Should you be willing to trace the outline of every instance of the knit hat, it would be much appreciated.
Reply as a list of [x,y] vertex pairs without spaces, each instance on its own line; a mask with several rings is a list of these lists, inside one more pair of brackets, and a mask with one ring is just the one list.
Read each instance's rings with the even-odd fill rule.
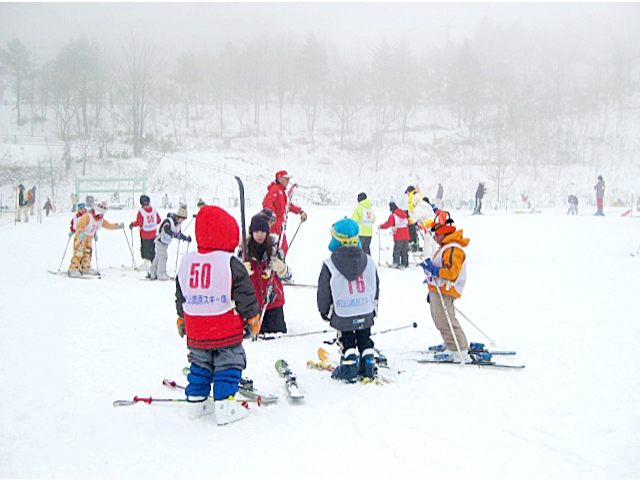
[[360,246],[359,236],[359,227],[357,222],[352,219],[346,217],[336,222],[332,227],[331,232],[332,238],[328,248],[332,252],[341,246]]
[[278,171],[275,176],[276,180],[278,180],[281,178],[291,178],[291,175],[286,172],[288,171],[284,170],[280,170],[282,171]]
[[240,230],[236,221],[228,212],[219,207],[211,205],[206,205],[201,208],[196,216],[195,234],[199,252],[204,253],[216,250],[220,250],[233,253],[240,243],[239,234]]
[[397,209],[399,208],[395,202],[391,201],[390,203],[389,201],[389,206],[390,210],[392,213]]
[[367,197],[366,193],[362,192],[360,193],[359,193],[357,197],[357,201],[360,202],[366,199],[367,199]]
[[149,197],[146,195],[141,195],[139,201],[142,207],[143,206],[150,204],[150,197]]
[[440,210],[435,218],[431,227],[431,231],[436,234],[443,235],[447,235],[456,231],[456,227],[452,225],[455,222],[451,218],[449,212],[442,210]]
[[185,205],[180,205],[179,209],[178,210],[175,215],[176,217],[185,219],[188,217],[187,208]]
[[266,215],[260,212],[252,217],[249,229],[249,233],[251,234],[257,231],[267,232],[265,233],[269,234],[270,232],[269,219]]
[[86,209],[86,204],[84,203],[79,203],[77,204],[77,208],[78,210],[82,209]]
[[97,204],[94,204],[94,210],[97,215],[103,215],[108,211],[108,207],[105,201],[104,201]]
[[199,198],[197,202],[197,208],[201,208],[206,205],[205,201],[201,198]]
[[413,191],[415,191],[415,187],[413,185],[409,185],[406,189],[404,193],[407,194]]

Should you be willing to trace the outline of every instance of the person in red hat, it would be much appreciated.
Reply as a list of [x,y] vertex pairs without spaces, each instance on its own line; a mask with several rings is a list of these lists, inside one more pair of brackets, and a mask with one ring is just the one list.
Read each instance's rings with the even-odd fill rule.
[[[457,230],[448,212],[440,211],[435,219],[431,230],[435,241],[440,247],[431,258],[420,264],[427,274],[427,280],[429,291],[428,299],[432,318],[443,339],[443,344],[428,349],[440,353],[440,358],[445,359],[449,356],[458,361],[458,346],[461,353],[466,356],[468,347],[467,339],[455,315],[454,300],[460,298],[465,285],[467,276],[466,267],[466,255],[464,249],[469,243],[469,239],[463,237],[463,230]],[[450,327],[443,306],[446,306],[446,311],[451,322]],[[451,331],[455,331],[455,339]]]
[[268,191],[263,200],[262,207],[268,209],[275,214],[276,218],[275,222],[271,227],[271,233],[281,236],[280,247],[286,257],[288,249],[286,237],[283,231],[283,228],[288,212],[300,215],[300,221],[304,223],[307,219],[307,214],[298,206],[291,202],[287,192],[287,187],[290,181],[291,177],[286,170],[276,172],[275,181],[268,186]]

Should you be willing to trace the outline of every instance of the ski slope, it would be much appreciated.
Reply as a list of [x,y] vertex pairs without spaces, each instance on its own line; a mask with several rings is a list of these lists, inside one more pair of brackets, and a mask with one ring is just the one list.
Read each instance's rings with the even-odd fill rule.
[[[112,401],[135,397],[179,398],[181,392],[161,385],[164,377],[186,385],[181,369],[187,364],[185,342],[175,331],[174,282],[139,282],[143,274],[121,268],[132,264],[129,232],[100,230],[96,259],[104,278],[84,281],[57,277],[46,271],[58,269],[66,244],[70,214],[55,214],[38,222],[0,226],[0,277],[2,288],[0,388],[0,478],[109,478],[435,478],[631,478],[640,476],[640,364],[636,350],[640,336],[640,258],[633,257],[640,241],[640,219],[620,217],[617,209],[607,208],[607,217],[567,216],[561,210],[546,210],[537,216],[490,212],[482,217],[452,211],[456,224],[470,238],[467,288],[456,306],[501,348],[517,350],[518,356],[503,361],[526,364],[525,370],[513,371],[466,366],[417,364],[418,351],[441,341],[429,315],[421,268],[398,271],[381,267],[380,313],[374,332],[418,322],[418,327],[374,336],[376,344],[388,357],[396,382],[384,385],[347,385],[330,379],[329,373],[305,368],[322,345],[337,357],[336,347],[322,344],[333,337],[331,333],[246,343],[248,375],[259,389],[281,395],[278,403],[253,409],[247,420],[219,428],[211,416],[190,421],[183,403],[113,407]],[[305,207],[310,219],[300,229],[288,258],[296,282],[315,283],[328,249],[330,224],[351,213],[355,205],[339,207]],[[285,317],[291,334],[328,329],[317,313],[314,290],[286,287]],[[287,360],[298,377],[305,399],[292,404],[273,365],[280,357]],[[390,234],[373,237],[372,255],[390,261],[391,250],[378,250],[379,241],[391,247]],[[135,211],[109,211],[108,221],[130,223]],[[464,320],[460,320],[470,340],[488,343],[487,339]],[[176,242],[169,249],[168,272],[175,270]],[[140,263],[138,233],[134,230],[135,260]],[[297,215],[289,221],[290,237],[299,223]],[[379,225],[389,212],[377,209]],[[61,268],[67,270],[71,245]]]

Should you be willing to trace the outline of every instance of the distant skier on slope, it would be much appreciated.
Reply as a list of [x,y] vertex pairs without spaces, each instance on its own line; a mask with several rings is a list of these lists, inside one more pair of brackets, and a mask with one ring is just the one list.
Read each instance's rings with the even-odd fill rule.
[[375,214],[371,208],[371,201],[364,192],[359,193],[357,198],[358,204],[352,214],[351,218],[357,222],[359,226],[359,238],[362,249],[367,255],[371,255],[370,248],[373,230],[373,225],[375,222],[376,218]]
[[307,219],[307,214],[298,206],[292,203],[286,190],[291,178],[287,171],[281,170],[276,173],[275,177],[275,181],[268,186],[268,191],[263,200],[262,206],[272,211],[276,215],[276,220],[271,229],[272,233],[281,236],[280,247],[283,250],[285,257],[288,251],[288,245],[285,233],[283,230],[287,213],[289,212],[300,215],[300,222],[305,222]]
[[[235,400],[242,372],[246,367],[246,354],[242,345],[245,323],[256,329],[259,322],[259,308],[250,278],[242,262],[233,254],[239,243],[239,228],[235,219],[224,210],[216,206],[203,206],[196,216],[195,234],[198,246],[197,251],[185,254],[181,262],[176,279],[176,311],[178,315],[177,325],[180,336],[187,335],[188,357],[190,372],[187,377],[189,383],[185,390],[189,407],[189,417],[194,418],[215,412],[217,425],[222,425],[242,419],[248,415],[248,410]],[[213,402],[209,399],[213,382]]]
[[115,224],[109,222],[103,217],[108,210],[107,202],[102,202],[95,205],[92,210],[82,216],[78,221],[75,228],[74,247],[74,252],[68,272],[68,277],[79,277],[82,275],[98,275],[97,271],[91,268],[93,246],[92,248],[92,243],[98,231],[103,227],[109,230],[124,229],[124,223]]
[[605,182],[603,179],[602,175],[598,175],[598,180],[595,186],[594,185],[594,190],[596,190],[597,212],[594,214],[597,216],[604,216],[603,207],[603,203],[605,187]]
[[191,236],[185,236],[181,231],[181,224],[188,217],[186,206],[181,205],[176,213],[168,213],[167,218],[161,222],[155,241],[156,253],[147,277],[152,280],[166,281],[170,278],[167,273],[166,266],[168,258],[168,247],[173,238],[191,243]]
[[336,329],[341,353],[341,363],[332,373],[332,379],[351,380],[359,374],[372,379],[375,374],[374,344],[370,337],[370,331],[376,317],[379,292],[379,279],[375,264],[372,258],[364,253],[360,247],[358,238],[359,228],[355,220],[344,218],[334,224],[331,230],[332,237],[329,247],[332,256],[324,260],[318,281],[317,302],[318,309],[323,319]]
[[130,223],[129,227],[131,230],[135,227],[140,227],[140,252],[143,263],[139,269],[146,271],[150,270],[156,253],[155,248],[155,240],[157,233],[157,229],[162,220],[156,209],[150,205],[150,197],[143,194],[139,199],[141,207],[137,213],[136,221]]
[[390,202],[389,206],[391,213],[387,221],[379,226],[381,230],[392,228],[394,240],[393,259],[392,268],[408,268],[408,263],[409,241],[410,238],[408,226],[408,221],[406,212],[398,207],[395,202]]

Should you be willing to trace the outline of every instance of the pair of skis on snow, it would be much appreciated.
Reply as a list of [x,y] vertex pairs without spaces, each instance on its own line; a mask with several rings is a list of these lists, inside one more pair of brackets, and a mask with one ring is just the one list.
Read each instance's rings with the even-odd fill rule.
[[[472,365],[480,367],[487,367],[511,369],[521,369],[525,368],[525,365],[515,365],[499,363],[495,362],[492,357],[495,356],[515,356],[517,351],[505,350],[493,350],[485,349],[483,344],[476,344],[481,346],[469,351],[470,354],[476,354],[471,356],[472,359],[464,362],[465,365]],[[430,355],[432,356],[429,358],[424,358],[415,360],[419,363],[425,363],[452,364],[459,365],[463,362],[449,358],[437,358],[438,352],[432,349],[425,351],[419,351],[418,353]],[[482,360],[482,355],[477,354],[490,354],[491,358],[490,360]]]

